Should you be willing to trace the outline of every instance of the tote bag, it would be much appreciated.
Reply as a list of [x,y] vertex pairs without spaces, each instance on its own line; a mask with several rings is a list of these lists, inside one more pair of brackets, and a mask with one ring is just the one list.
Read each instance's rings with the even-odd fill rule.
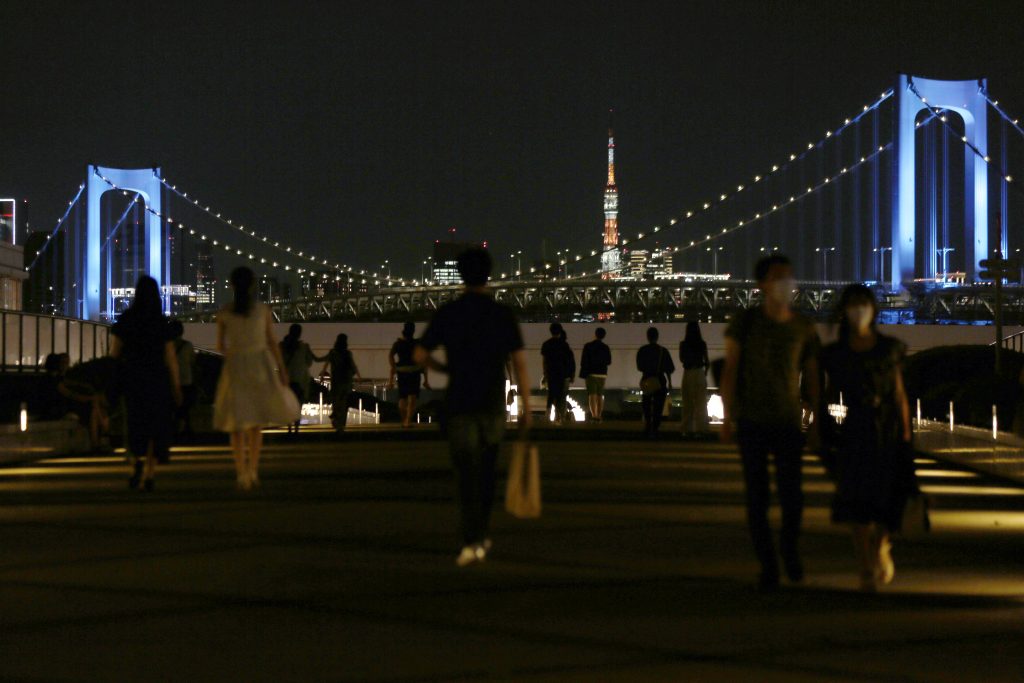
[[516,441],[513,446],[513,453],[510,461],[505,500],[505,510],[517,518],[538,518],[542,513],[539,454],[536,446],[526,441]]

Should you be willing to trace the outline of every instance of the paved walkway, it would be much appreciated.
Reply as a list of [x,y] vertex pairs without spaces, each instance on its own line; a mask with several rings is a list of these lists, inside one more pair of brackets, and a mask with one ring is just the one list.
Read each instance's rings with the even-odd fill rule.
[[90,681],[191,680],[304,681],[1020,681],[1024,675],[1024,490],[925,458],[920,464],[926,485],[937,501],[932,536],[896,546],[897,580],[877,596],[857,593],[850,543],[845,531],[827,523],[830,486],[813,456],[807,461],[806,584],[765,597],[753,591],[754,564],[744,525],[740,470],[734,451],[715,444],[649,443],[607,439],[543,443],[546,508],[542,520],[525,522],[497,513],[493,555],[484,566],[456,570],[451,477],[440,441],[275,444],[267,452],[261,493],[235,494],[228,451],[220,446],[178,449],[152,495],[128,492],[125,467],[119,457],[58,459],[0,471],[0,676],[5,680]]

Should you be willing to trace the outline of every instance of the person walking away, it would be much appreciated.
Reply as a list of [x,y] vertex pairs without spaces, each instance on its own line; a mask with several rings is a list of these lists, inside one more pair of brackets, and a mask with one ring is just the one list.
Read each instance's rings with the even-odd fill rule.
[[173,330],[162,312],[162,304],[158,284],[152,277],[144,276],[138,280],[132,304],[111,328],[110,356],[121,361],[120,376],[126,414],[128,449],[134,459],[134,470],[129,482],[131,489],[154,490],[156,464],[168,462],[173,431],[175,407],[183,404]]
[[845,289],[838,302],[839,340],[823,348],[821,360],[827,383],[825,394],[827,403],[838,403],[840,394],[847,413],[839,425],[831,415],[827,418],[829,445],[835,446],[837,456],[833,467],[836,480],[836,491],[832,507],[832,522],[851,525],[859,565],[861,589],[874,591],[879,583],[887,584],[892,581],[895,570],[891,555],[891,533],[899,531],[905,504],[909,496],[918,490],[910,444],[912,435],[909,404],[902,379],[902,365],[907,347],[899,340],[878,333],[875,325],[878,309],[876,298],[867,286],[856,284]]
[[[726,357],[722,385],[725,418],[721,433],[722,442],[730,442],[735,432],[739,445],[745,480],[748,524],[756,555],[761,565],[759,587],[767,592],[779,586],[779,567],[768,519],[770,493],[768,466],[769,454],[774,457],[777,490],[782,512],[782,524],[779,546],[786,573],[791,582],[800,582],[804,576],[798,546],[803,507],[802,484],[802,391],[808,396],[810,413],[819,406],[819,339],[812,322],[790,308],[795,285],[791,262],[779,253],[759,260],[755,267],[755,277],[763,297],[761,304],[742,313],[731,322],[726,332]],[[818,421],[812,418],[808,438],[813,449],[818,445]]]
[[420,393],[421,379],[425,388],[430,389],[429,381],[426,370],[415,363],[413,359],[413,353],[415,346],[415,325],[411,320],[404,324],[401,337],[393,344],[389,353],[390,374],[388,388],[394,388],[397,380],[399,395],[399,409],[402,421],[402,427],[408,429],[411,425]]
[[[438,309],[416,348],[413,356],[417,364],[450,375],[445,398],[449,443],[456,479],[461,522],[462,550],[455,561],[458,566],[464,567],[484,560],[491,546],[488,532],[494,496],[496,459],[505,428],[505,364],[510,356],[522,399],[519,425],[525,436],[531,424],[527,363],[520,328],[512,310],[496,302],[486,289],[492,263],[489,253],[482,248],[470,248],[458,256],[457,265],[465,286],[462,296]],[[447,364],[441,362],[431,354],[440,347],[445,347]]]
[[652,439],[657,438],[666,399],[671,387],[671,377],[675,369],[674,363],[667,349],[658,344],[659,332],[656,327],[650,327],[647,331],[648,344],[639,349],[636,356],[636,368],[641,374],[642,405],[645,435]]
[[681,427],[684,437],[691,438],[706,435],[709,429],[709,421],[707,409],[707,385],[706,374],[710,365],[707,345],[702,336],[699,322],[692,321],[687,324],[685,337],[679,347],[679,358],[683,368],[681,399],[682,416]]
[[[280,349],[288,374],[289,386],[298,400],[300,406],[308,401],[311,383],[310,368],[314,361],[324,361],[327,356],[319,357],[314,354],[308,344],[301,339],[302,331],[302,326],[294,322],[289,328],[288,332],[280,344]],[[288,426],[288,433],[298,434],[301,418]]]
[[214,428],[229,433],[235,465],[238,489],[246,491],[259,486],[259,463],[262,444],[262,428],[276,424],[290,424],[296,417],[281,392],[289,387],[287,370],[274,334],[270,309],[255,300],[255,275],[247,267],[238,267],[231,273],[230,280],[233,290],[233,300],[217,314],[217,350],[224,355],[224,363],[219,377],[214,405]]
[[179,379],[183,400],[176,413],[176,431],[188,437],[192,437],[191,418],[191,410],[195,404],[197,392],[194,382],[196,363],[196,356],[193,344],[184,338],[184,324],[179,320],[172,320],[170,324],[174,338],[175,351],[178,365]]
[[541,351],[544,375],[547,384],[548,392],[546,408],[548,417],[554,422],[563,422],[566,415],[568,381],[570,383],[575,371],[575,360],[571,349],[568,345],[562,325],[556,322],[550,325],[549,329],[551,337],[542,344]]
[[349,398],[353,390],[354,379],[362,380],[352,354],[348,347],[348,338],[347,334],[342,333],[337,336],[333,348],[328,352],[321,376],[329,374],[330,378],[330,401],[332,408],[332,424],[338,435],[342,434],[347,426]]
[[591,341],[584,345],[581,355],[580,366],[580,377],[585,380],[588,399],[588,407],[592,419],[597,422],[602,422],[604,403],[604,392],[608,369],[612,361],[610,349],[604,341],[607,332],[602,326],[595,329],[595,338]]

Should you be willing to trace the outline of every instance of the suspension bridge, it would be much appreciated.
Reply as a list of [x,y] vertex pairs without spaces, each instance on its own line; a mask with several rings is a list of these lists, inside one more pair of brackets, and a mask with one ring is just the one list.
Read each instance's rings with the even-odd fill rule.
[[[861,281],[876,287],[893,320],[986,320],[996,305],[989,285],[980,279],[979,261],[990,257],[1015,258],[1024,246],[1024,202],[1013,174],[1024,156],[1024,128],[989,94],[987,80],[943,81],[900,74],[893,85],[767,167],[749,170],[737,182],[655,225],[623,236],[617,249],[638,249],[656,243],[672,252],[676,271],[693,274],[649,280],[631,280],[624,268],[608,271],[603,248],[580,250],[559,260],[557,278],[543,270],[524,280],[496,279],[494,294],[529,318],[605,316],[626,320],[653,320],[697,316],[720,319],[758,301],[759,292],[748,276],[756,259],[775,250],[792,257],[798,279],[794,302],[809,313],[827,312],[842,285]],[[92,165],[52,231],[35,239],[30,275],[49,279],[48,313],[92,321],[112,320],[130,298],[135,280],[145,272],[162,283],[167,313],[201,320],[212,315],[225,272],[242,263],[255,269],[278,320],[369,320],[425,317],[459,291],[355,265],[338,243],[310,251],[292,243],[292,229],[268,226],[252,227],[173,183],[160,168],[118,169]],[[1007,287],[1007,319],[1024,318],[1023,268],[1015,286]],[[717,275],[706,274],[713,258]]]

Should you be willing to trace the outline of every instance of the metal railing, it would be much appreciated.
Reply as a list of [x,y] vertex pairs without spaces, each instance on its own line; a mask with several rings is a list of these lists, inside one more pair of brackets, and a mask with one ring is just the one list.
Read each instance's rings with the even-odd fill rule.
[[[1003,338],[999,344],[1005,349],[1017,352],[1024,352],[1024,331],[1021,331]],[[997,342],[993,342],[988,345],[991,346],[995,346]]]
[[47,355],[51,353],[68,353],[72,365],[106,355],[109,347],[110,325],[102,323],[63,317],[14,311],[0,311],[0,369],[4,372],[35,372],[41,369]]

